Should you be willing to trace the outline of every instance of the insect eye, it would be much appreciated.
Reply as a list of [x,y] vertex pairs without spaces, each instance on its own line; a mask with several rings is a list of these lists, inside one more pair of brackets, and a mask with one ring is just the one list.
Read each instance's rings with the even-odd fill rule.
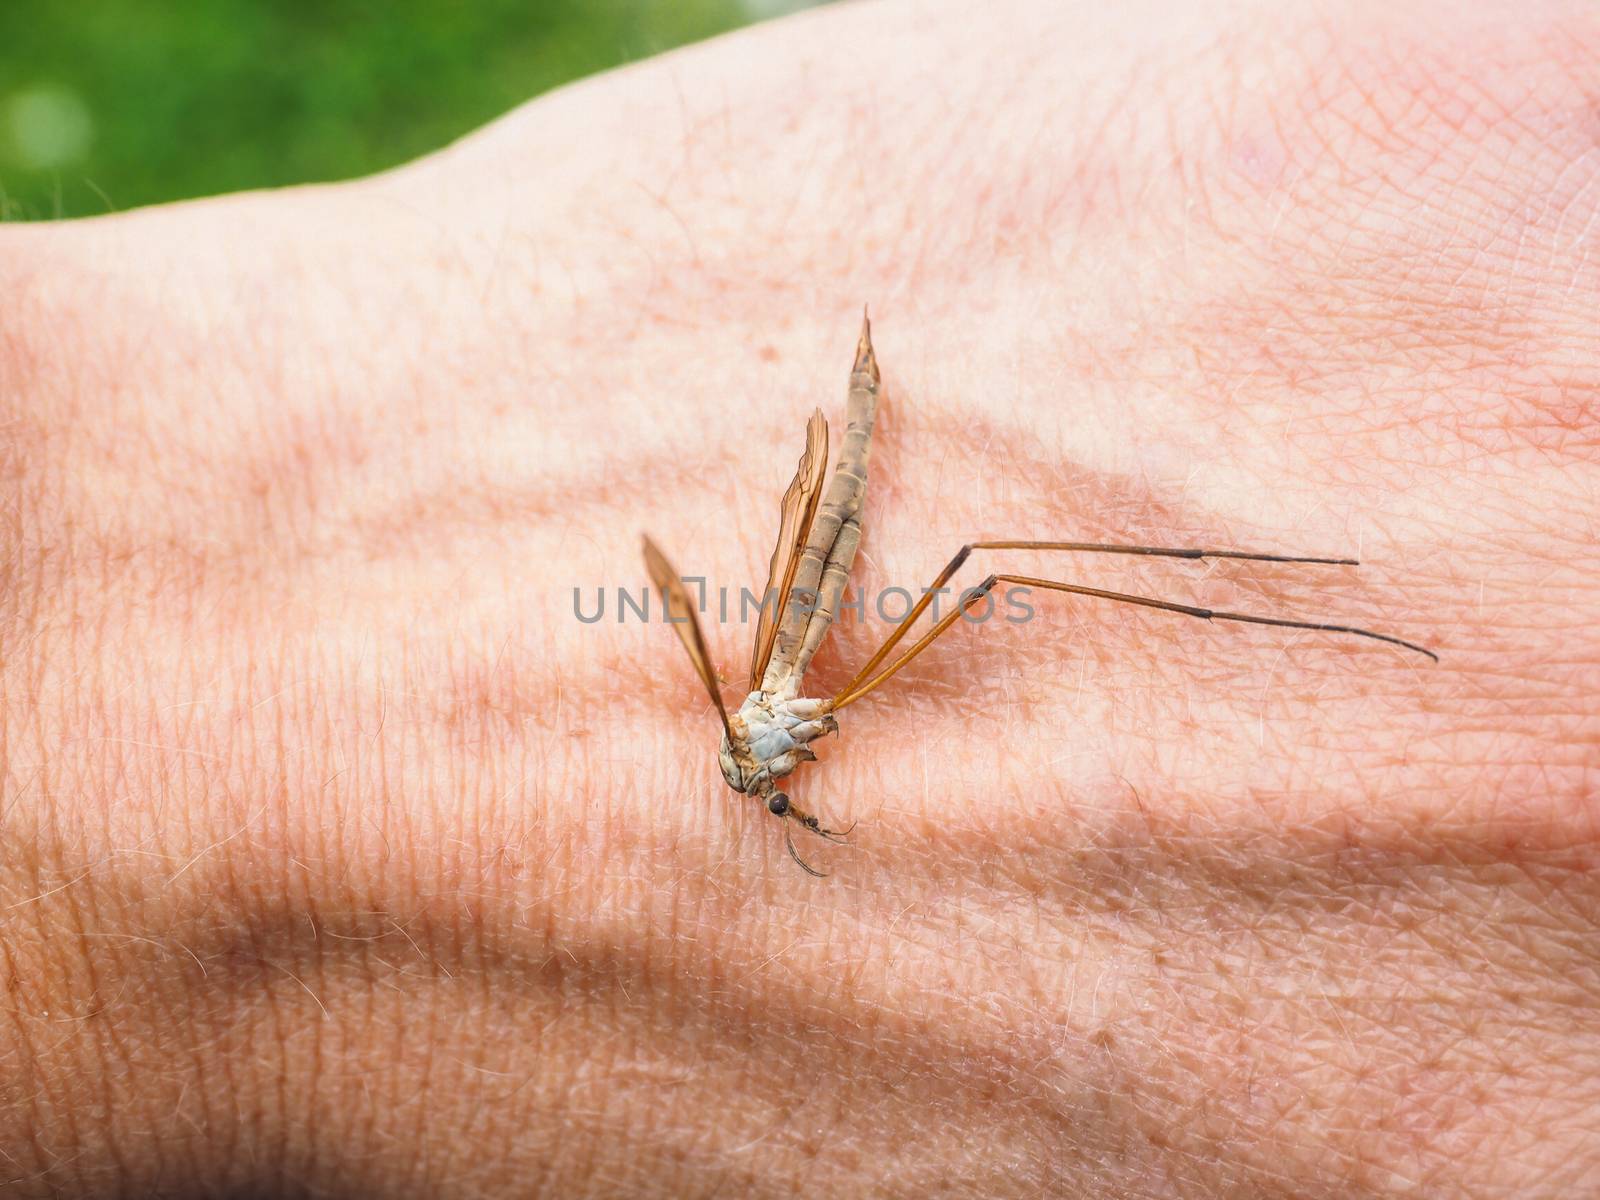
[[777,792],[772,795],[768,802],[769,811],[774,815],[783,816],[789,811],[789,799],[785,793]]

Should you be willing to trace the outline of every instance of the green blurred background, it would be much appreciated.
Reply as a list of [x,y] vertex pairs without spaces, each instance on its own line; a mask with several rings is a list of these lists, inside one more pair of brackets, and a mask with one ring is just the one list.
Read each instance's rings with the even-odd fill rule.
[[345,178],[392,166],[447,143],[537,94],[579,77],[800,7],[808,0],[317,0],[0,0],[0,218],[13,220],[79,216],[238,189]]

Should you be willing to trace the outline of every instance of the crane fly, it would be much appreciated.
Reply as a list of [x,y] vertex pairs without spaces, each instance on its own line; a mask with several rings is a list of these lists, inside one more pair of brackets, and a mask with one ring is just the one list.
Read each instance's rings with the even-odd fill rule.
[[1391,644],[1438,661],[1433,651],[1399,638],[1357,627],[1216,610],[1082,585],[1013,574],[990,574],[910,646],[896,654],[907,633],[975,549],[1109,553],[1153,557],[1355,566],[1358,560],[1224,550],[1028,540],[979,540],[963,545],[869,659],[831,699],[800,696],[804,674],[831,627],[859,544],[871,440],[882,385],[865,312],[847,392],[847,430],[834,471],[824,490],[830,431],[820,408],[807,421],[805,449],[781,503],[779,533],[771,558],[751,656],[748,693],[736,713],[728,713],[697,616],[681,579],[648,535],[643,538],[644,557],[653,583],[662,593],[667,620],[674,626],[723,724],[718,763],[728,786],[763,803],[771,814],[783,819],[787,851],[807,874],[825,876],[802,859],[793,845],[791,822],[829,841],[842,841],[850,831],[828,829],[781,790],[777,782],[816,757],[808,743],[838,729],[837,712],[881,687],[1001,584],[1048,590],[1200,618],[1349,635]]

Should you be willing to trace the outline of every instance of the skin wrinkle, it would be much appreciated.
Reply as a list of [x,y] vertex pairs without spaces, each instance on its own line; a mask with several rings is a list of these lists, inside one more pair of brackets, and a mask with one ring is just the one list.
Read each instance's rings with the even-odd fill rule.
[[[1405,80],[1420,75],[1432,95],[1453,98],[1461,94],[1451,86],[1452,75],[1444,73],[1445,86],[1439,87],[1441,66],[1430,58],[1404,68],[1397,78],[1385,80],[1384,91],[1390,94],[1406,92]],[[1541,131],[1545,136],[1519,141],[1508,139],[1507,145],[1535,147],[1539,161],[1549,165],[1556,183],[1563,183],[1573,174],[1572,166],[1592,153],[1592,141],[1581,140],[1572,160],[1566,161],[1550,154],[1548,131]],[[1489,318],[1494,324],[1484,328],[1484,316],[1477,313],[1475,307],[1461,310],[1469,322],[1459,343],[1464,346],[1482,347],[1485,334],[1501,338],[1506,347],[1522,350],[1523,339],[1507,340],[1503,317],[1497,313]],[[1431,355],[1441,343],[1436,316],[1443,315],[1448,319],[1452,314],[1447,307],[1441,312],[1424,314],[1413,328],[1422,339],[1418,349]],[[1409,112],[1402,117],[1398,127],[1437,132],[1438,124],[1430,119],[1438,105],[1424,105],[1422,112],[1423,120],[1412,120]],[[1474,152],[1480,150],[1484,131],[1491,126],[1499,130],[1504,128],[1509,111],[1497,111],[1466,141]],[[1478,166],[1479,159],[1467,159],[1451,153],[1452,147],[1446,144],[1428,148],[1433,163],[1448,162],[1452,158]],[[1231,300],[1216,306],[1225,319],[1238,320],[1238,314],[1250,312],[1250,305]],[[1496,289],[1503,287],[1506,277],[1502,263],[1491,263],[1483,275]],[[1559,192],[1547,193],[1545,189],[1536,187],[1531,194],[1546,195],[1544,217],[1554,209],[1558,215],[1562,210]],[[1472,100],[1491,105],[1496,103],[1493,93],[1481,82],[1473,82]],[[1373,267],[1381,264],[1368,262],[1352,274],[1365,287],[1374,277]],[[1424,257],[1420,277],[1426,279],[1436,278],[1432,262]],[[1382,111],[1387,104],[1376,95],[1369,95],[1366,102],[1376,111]],[[1529,279],[1537,286],[1550,287],[1549,276],[1534,274]],[[1507,219],[1520,222],[1527,216],[1524,211],[1507,212]],[[1588,182],[1581,177],[1574,195],[1580,195]],[[1326,273],[1320,266],[1312,269],[1319,279],[1326,279]],[[1403,152],[1411,147],[1411,142],[1403,141],[1394,148]],[[1450,190],[1459,190],[1462,180],[1449,181]],[[1384,252],[1393,262],[1393,246],[1387,246]],[[1295,288],[1294,293],[1304,296],[1307,289]],[[1447,302],[1451,299],[1454,288],[1444,296]],[[1450,233],[1459,236],[1459,225]],[[1312,356],[1310,361],[1317,362],[1318,356]],[[1314,201],[1315,192],[1307,196]]]
[[[1379,1194],[1408,1179],[1438,1191],[1526,1195],[1583,1152],[1594,1052],[1588,664],[1570,662],[1585,602],[1581,563],[1542,567],[1537,595],[1484,565],[1506,538],[1580,548],[1582,514],[1519,512],[1557,490],[1471,423],[1518,418],[1492,405],[1494,370],[1517,374],[1575,341],[1539,307],[1509,325],[1480,310],[1508,255],[1429,259],[1431,242],[1514,236],[1468,204],[1446,224],[1378,187],[1393,154],[1450,155],[1450,138],[1345,129],[1387,104],[1419,126],[1435,117],[1363,75],[1363,97],[1285,147],[1335,145],[1351,182],[1341,209],[1304,182],[1292,208],[1361,236],[1287,230],[1255,258],[1207,242],[1205,215],[1255,230],[1283,196],[1255,197],[1255,222],[1213,196],[1224,141],[1189,138],[1188,67],[1154,70],[1189,47],[1179,29],[1128,78],[1167,77],[1156,114],[1099,125],[1093,154],[1028,138],[996,148],[994,179],[1018,181],[968,220],[859,167],[813,241],[750,186],[794,147],[774,138],[703,207],[670,190],[617,202],[610,182],[571,191],[637,248],[583,279],[582,331],[547,314],[572,296],[550,264],[524,323],[481,301],[482,338],[450,321],[385,376],[319,367],[316,320],[296,327],[305,359],[275,379],[248,381],[251,358],[286,343],[205,326],[240,373],[219,390],[176,386],[212,362],[195,343],[116,364],[160,376],[107,410],[124,421],[169,397],[160,432],[213,390],[219,416],[273,394],[304,405],[244,428],[271,435],[207,481],[233,543],[194,566],[174,562],[154,485],[119,519],[134,565],[81,562],[70,599],[90,628],[47,633],[19,754],[51,746],[41,795],[114,794],[100,846],[43,838],[48,887],[115,850],[83,885],[129,931],[173,930],[204,962],[138,941],[97,963],[105,978],[161,979],[177,1012],[201,978],[215,1007],[214,1110],[244,1104],[225,1163],[248,1185],[277,1172],[296,1187],[466,1195],[608,1182],[617,1190],[850,1193]],[[1375,652],[1094,606],[1041,603],[1033,630],[955,634],[849,726],[804,786],[866,822],[822,885],[789,875],[770,822],[717,782],[705,700],[653,628],[572,629],[568,590],[533,595],[531,563],[611,584],[641,578],[629,547],[640,523],[669,520],[710,577],[754,578],[794,437],[812,396],[839,404],[829,314],[883,284],[886,367],[905,438],[869,521],[870,580],[917,584],[965,538],[1059,518],[1157,542],[1209,526],[1269,546],[1348,541],[1371,561],[1359,574],[1064,562],[1060,571],[1247,607],[1326,610],[1438,631],[1448,660],[1436,673]],[[587,428],[631,468],[560,522],[498,490],[594,474],[569,448]],[[593,421],[555,368],[472,391],[470,362],[499,344],[564,351],[613,409]],[[853,118],[849,160],[889,155],[900,81],[834,104]],[[355,296],[327,313],[349,342],[408,338]],[[566,160],[510,122],[484,139],[560,179]],[[1076,171],[1110,171],[1030,240],[1033,208]],[[87,487],[62,537],[80,561],[107,557]],[[434,262],[473,296],[492,272],[453,236]],[[700,125],[738,147],[769,110],[732,104]],[[417,167],[342,208],[369,218],[379,190],[448,197]],[[564,135],[583,89],[530,109],[538,139]],[[460,394],[486,407],[419,430],[431,395]],[[598,126],[651,129],[649,84]],[[449,460],[464,495],[430,508],[428,461]],[[199,433],[172,444],[176,471],[219,460]],[[710,630],[724,672],[737,672],[748,631]],[[659,475],[637,480],[627,438],[667,449]],[[1036,253],[1071,286],[1028,280],[1026,301],[1006,298]],[[757,331],[785,348],[770,373],[741,349]],[[417,311],[455,310],[406,278],[393,291]],[[254,461],[268,498],[234,499],[234,471]],[[334,238],[256,276],[306,275]],[[872,630],[848,635],[821,677],[860,659]],[[778,229],[790,233],[741,281],[739,257]],[[1115,279],[1127,228],[1157,245]],[[1424,411],[1408,403],[1465,375],[1471,388]],[[460,181],[478,180],[470,142],[443,160]],[[152,897],[148,853],[165,879],[207,846],[219,845]],[[117,990],[103,1020],[143,1011],[135,988]],[[1024,105],[1037,90],[1022,79],[984,102]],[[949,218],[919,247],[903,216]],[[889,193],[859,236],[850,219],[873,191]],[[1012,333],[1020,313],[1057,313],[1038,335]],[[332,524],[341,559],[305,566]],[[460,1131],[486,1127],[500,1154],[467,1148]],[[983,268],[994,235],[1016,241],[1005,264]],[[533,197],[531,230],[570,209]],[[1172,197],[1199,188],[1203,205],[1174,220]],[[535,428],[552,433],[549,470],[531,453]],[[246,221],[278,201],[223,202]],[[202,205],[191,230],[232,227]],[[1233,286],[1244,318],[1218,331]],[[254,1037],[223,1041],[240,1008]],[[1485,627],[1479,579],[1503,624]],[[1461,190],[1466,168],[1426,177]]]

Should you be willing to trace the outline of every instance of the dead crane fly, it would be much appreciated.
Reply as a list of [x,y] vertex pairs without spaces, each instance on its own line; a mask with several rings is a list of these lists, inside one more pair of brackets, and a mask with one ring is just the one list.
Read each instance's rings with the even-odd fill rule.
[[888,681],[1001,583],[1116,601],[1194,617],[1354,635],[1396,645],[1438,660],[1433,652],[1402,639],[1351,626],[1225,612],[1079,585],[1010,574],[991,574],[906,650],[889,659],[911,628],[972,552],[977,549],[1080,551],[1191,559],[1217,558],[1284,563],[1356,565],[1356,560],[1202,549],[1016,540],[978,541],[963,546],[865,664],[831,699],[802,698],[799,694],[805,672],[831,626],[858,547],[871,437],[880,397],[880,377],[865,315],[848,387],[846,435],[836,468],[824,491],[829,428],[819,408],[810,418],[798,470],[782,499],[780,529],[771,559],[751,658],[749,692],[736,713],[728,714],[696,614],[682,581],[648,535],[643,538],[644,557],[653,582],[663,593],[667,619],[674,625],[722,721],[723,733],[718,760],[729,787],[762,801],[771,813],[784,819],[788,852],[808,874],[823,875],[799,858],[787,821],[835,842],[850,832],[829,830],[777,788],[777,781],[816,756],[807,743],[838,728],[835,714]]

